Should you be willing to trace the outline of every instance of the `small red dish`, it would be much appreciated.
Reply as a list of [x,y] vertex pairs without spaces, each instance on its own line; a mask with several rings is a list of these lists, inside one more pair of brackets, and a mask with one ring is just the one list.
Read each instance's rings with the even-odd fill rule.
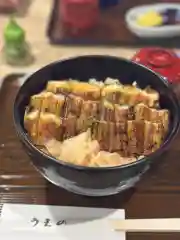
[[180,59],[177,54],[173,51],[161,48],[143,48],[133,56],[132,60],[146,66],[151,69],[158,73],[167,78],[169,82],[174,83],[180,83]]

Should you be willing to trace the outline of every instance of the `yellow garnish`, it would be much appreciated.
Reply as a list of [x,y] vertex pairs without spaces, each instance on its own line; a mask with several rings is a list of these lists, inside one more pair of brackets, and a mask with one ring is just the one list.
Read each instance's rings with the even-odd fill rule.
[[163,22],[163,17],[157,12],[153,11],[149,11],[144,14],[139,16],[136,21],[139,26],[147,27],[151,27],[161,25]]

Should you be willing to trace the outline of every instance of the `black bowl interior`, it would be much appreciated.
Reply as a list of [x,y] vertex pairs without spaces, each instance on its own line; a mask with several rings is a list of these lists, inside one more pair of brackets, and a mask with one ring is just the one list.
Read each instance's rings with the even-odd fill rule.
[[179,126],[179,107],[177,99],[175,95],[172,91],[170,86],[167,80],[161,77],[157,74],[147,68],[130,61],[114,57],[106,56],[82,56],[79,57],[53,63],[41,69],[30,76],[20,89],[16,98],[14,106],[14,118],[17,131],[21,134],[24,134],[25,130],[23,126],[23,120],[25,109],[29,101],[31,95],[38,93],[44,89],[48,81],[53,80],[62,80],[71,78],[73,79],[77,79],[82,81],[86,81],[90,78],[95,78],[99,80],[104,80],[108,77],[115,78],[119,79],[123,84],[130,84],[136,81],[139,87],[144,88],[150,86],[156,90],[160,93],[160,102],[161,108],[165,108],[169,110],[171,115],[169,130],[166,140],[161,147],[161,149],[165,147],[172,139],[177,131]]

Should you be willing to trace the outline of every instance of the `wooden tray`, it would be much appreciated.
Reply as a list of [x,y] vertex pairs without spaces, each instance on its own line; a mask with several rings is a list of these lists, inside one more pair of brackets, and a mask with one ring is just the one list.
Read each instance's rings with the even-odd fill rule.
[[[62,23],[60,18],[59,7],[59,0],[54,0],[53,8],[51,13],[47,31],[47,35],[49,38],[51,44],[82,45],[108,45],[137,47],[152,46],[162,46],[170,48],[177,48],[180,44],[180,37],[164,38],[150,38],[146,39],[140,38],[136,36],[128,30],[125,21],[125,13],[131,8],[139,5],[169,2],[165,0],[120,0],[118,5],[100,11],[100,16],[98,25],[93,29],[88,31],[84,34],[80,36],[71,36],[65,28]],[[173,0],[174,3],[179,3],[180,0]]]
[[[19,88],[18,78],[21,76],[11,75],[6,78],[0,92],[0,110],[1,114],[0,121],[0,205],[2,209],[3,203],[17,203],[40,204],[62,205],[116,208],[124,208],[126,212],[126,218],[141,218],[180,217],[180,149],[179,145],[180,135],[174,142],[171,147],[170,151],[166,153],[164,158],[159,160],[157,164],[153,165],[150,171],[144,176],[136,187],[125,192],[111,197],[95,198],[84,197],[70,193],[47,182],[33,167],[29,159],[23,150],[14,130],[12,114],[14,98]],[[128,234],[128,240],[157,240],[170,240],[180,239],[180,234],[171,233],[173,234]]]

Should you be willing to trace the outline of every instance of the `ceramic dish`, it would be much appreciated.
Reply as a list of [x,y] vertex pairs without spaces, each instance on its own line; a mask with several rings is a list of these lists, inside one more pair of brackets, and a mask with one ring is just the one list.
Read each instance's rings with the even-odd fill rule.
[[180,11],[180,4],[162,4],[164,3],[160,4],[144,5],[137,7],[135,7],[129,10],[126,14],[125,19],[128,29],[137,36],[143,38],[156,38],[171,37],[180,36],[180,24],[178,25],[168,25],[164,26],[148,27],[139,26],[136,22],[137,17],[142,14],[147,12],[150,10],[158,11],[162,11],[168,9],[176,9]]

